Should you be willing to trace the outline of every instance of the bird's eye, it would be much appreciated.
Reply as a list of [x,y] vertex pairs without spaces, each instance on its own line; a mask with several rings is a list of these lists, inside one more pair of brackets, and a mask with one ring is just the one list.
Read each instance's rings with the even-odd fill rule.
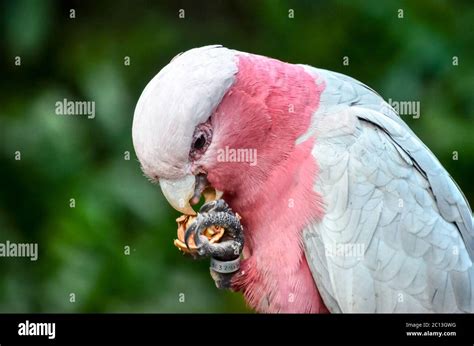
[[210,122],[206,122],[197,126],[194,133],[193,138],[190,154],[190,158],[194,160],[198,159],[205,153],[211,142],[212,138],[212,127]]
[[193,144],[193,149],[198,150],[202,149],[206,143],[206,138],[204,134],[199,135]]

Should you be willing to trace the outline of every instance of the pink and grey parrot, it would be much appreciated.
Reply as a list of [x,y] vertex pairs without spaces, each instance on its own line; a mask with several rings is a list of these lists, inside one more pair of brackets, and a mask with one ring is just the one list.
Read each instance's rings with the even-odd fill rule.
[[[211,185],[217,192],[218,200],[204,205],[199,212],[206,225],[186,233],[200,246],[199,257],[218,256],[224,259],[234,250],[243,248],[239,270],[226,276],[213,273],[217,286],[242,292],[249,306],[260,312],[342,313],[351,312],[474,312],[474,236],[472,212],[463,193],[433,154],[379,95],[363,83],[342,74],[305,65],[292,64],[266,57],[237,51],[218,46],[207,46],[190,50],[177,56],[152,79],[142,93],[135,109],[132,132],[134,147],[144,173],[153,181],[159,182],[165,197],[174,208],[186,214],[195,214],[191,204],[196,204],[204,188]],[[225,226],[232,232],[229,240],[214,244],[202,240],[201,230],[214,222]]]

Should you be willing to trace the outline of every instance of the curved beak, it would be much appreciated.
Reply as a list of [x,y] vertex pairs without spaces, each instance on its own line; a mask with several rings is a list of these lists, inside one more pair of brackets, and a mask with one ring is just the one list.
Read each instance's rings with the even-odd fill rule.
[[162,191],[167,200],[173,208],[187,215],[197,215],[191,205],[198,204],[203,193],[206,202],[208,201],[222,198],[223,192],[213,188],[208,181],[206,175],[202,174],[198,174],[197,176],[191,175],[187,175],[182,178],[174,180],[170,180],[161,178],[159,180]]
[[165,197],[172,207],[177,210],[184,214],[191,215],[196,215],[196,213],[191,206],[190,201],[194,196],[195,192],[196,179],[194,175],[187,175],[180,179],[175,180],[159,179],[160,185],[163,193]]

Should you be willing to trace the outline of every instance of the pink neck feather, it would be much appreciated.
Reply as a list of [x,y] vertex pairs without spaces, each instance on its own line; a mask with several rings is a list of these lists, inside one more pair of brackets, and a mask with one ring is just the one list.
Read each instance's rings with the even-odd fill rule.
[[242,289],[249,305],[261,312],[327,312],[314,282],[304,255],[302,244],[302,231],[305,226],[321,217],[323,213],[320,197],[313,190],[318,168],[311,154],[314,141],[308,140],[298,145],[294,144],[296,139],[307,131],[313,114],[317,108],[324,85],[317,86],[313,78],[302,67],[255,55],[241,55],[238,64],[239,70],[235,83],[225,96],[212,118],[215,142],[209,148],[216,156],[218,151],[226,147],[237,149],[257,149],[257,165],[239,162],[217,162],[215,167],[209,167],[209,180],[215,187],[226,191],[225,198],[234,210],[242,216],[246,240],[246,253],[251,256],[242,265],[243,274],[234,283],[237,288]]

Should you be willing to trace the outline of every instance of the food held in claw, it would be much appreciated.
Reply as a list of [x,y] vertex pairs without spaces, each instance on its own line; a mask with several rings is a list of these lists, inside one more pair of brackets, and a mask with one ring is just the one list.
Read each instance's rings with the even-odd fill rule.
[[[176,219],[178,226],[177,235],[177,239],[174,240],[174,245],[180,250],[188,254],[195,253],[197,249],[194,239],[190,238],[188,242],[189,247],[187,247],[184,238],[186,229],[196,220],[196,216],[192,215],[187,215],[185,214]],[[224,234],[225,230],[223,227],[217,226],[212,226],[204,230],[203,235],[207,237],[210,243],[217,243],[221,239]],[[207,202],[218,199],[222,194],[217,191],[212,187],[208,186],[201,189],[203,197],[204,195],[205,202]],[[199,200],[199,196],[194,196],[197,197],[196,204]]]
[[[189,248],[185,245],[184,237],[186,229],[193,223],[197,216],[187,215],[182,215],[176,220],[178,224],[177,237],[179,238],[174,240],[174,244],[179,250],[189,254],[196,252],[197,248],[195,244],[194,239],[190,238],[188,242]],[[223,227],[217,226],[211,226],[206,229],[203,233],[204,236],[206,236],[211,244],[217,242],[221,239],[224,234],[225,230]]]

